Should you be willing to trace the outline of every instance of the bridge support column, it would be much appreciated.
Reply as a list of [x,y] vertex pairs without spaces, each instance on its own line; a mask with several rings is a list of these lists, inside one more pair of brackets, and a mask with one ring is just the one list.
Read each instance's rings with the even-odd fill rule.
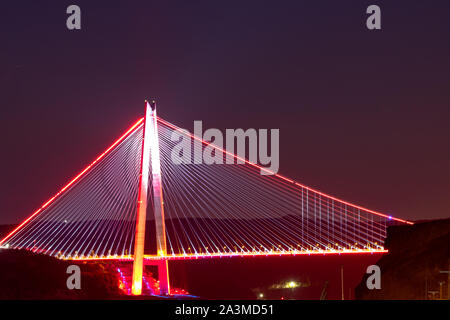
[[[157,255],[161,257],[165,257],[167,253],[166,244],[165,219],[164,215],[163,196],[160,162],[160,153],[158,133],[156,109],[156,103],[153,101],[146,106],[151,110],[151,117],[149,123],[149,127],[152,131],[152,135],[150,147],[151,159],[152,184],[153,188],[153,199],[156,236]],[[168,261],[163,258],[158,266],[158,274],[161,295],[166,295],[170,294],[169,278],[168,273]]]
[[[156,232],[157,255],[163,258],[166,256],[166,242],[164,212],[161,178],[159,143],[157,125],[156,105],[154,101],[150,103],[146,102],[146,114],[144,124],[144,133],[142,149],[141,169],[136,228],[132,291],[133,295],[140,295],[142,292],[142,282],[145,235],[146,214],[148,193],[148,185],[150,169],[152,174],[153,198]],[[170,290],[168,272],[168,265],[167,260],[161,258],[161,263],[158,264],[158,268],[160,291],[163,295],[170,294]]]
[[160,294],[161,294],[165,295],[170,294],[169,277],[168,272],[168,260],[163,259],[158,265],[158,277],[160,290]]

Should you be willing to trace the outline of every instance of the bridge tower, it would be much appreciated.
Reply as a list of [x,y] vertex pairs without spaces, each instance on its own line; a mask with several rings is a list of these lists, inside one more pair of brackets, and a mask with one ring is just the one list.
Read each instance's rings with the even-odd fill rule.
[[137,215],[135,241],[135,247],[133,267],[132,294],[139,295],[142,293],[142,282],[144,262],[144,254],[145,232],[149,180],[151,171],[153,199],[156,234],[157,255],[161,257],[157,262],[160,293],[164,295],[170,294],[170,290],[168,272],[168,262],[166,258],[166,243],[164,214],[160,159],[158,132],[157,124],[156,105],[155,101],[145,101],[146,109],[142,147],[140,178],[137,208]]

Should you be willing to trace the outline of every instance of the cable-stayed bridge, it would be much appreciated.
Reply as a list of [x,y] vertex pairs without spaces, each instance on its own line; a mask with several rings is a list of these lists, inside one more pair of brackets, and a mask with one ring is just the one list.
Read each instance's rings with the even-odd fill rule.
[[[104,152],[57,193],[0,241],[0,247],[25,249],[69,260],[116,260],[133,262],[132,294],[141,294],[144,264],[157,265],[161,294],[170,294],[168,260],[242,256],[262,256],[361,253],[386,252],[383,246],[388,223],[412,223],[344,201],[318,191],[278,174],[261,175],[260,171],[265,169],[184,130],[157,116],[154,103],[146,103],[146,116],[135,123]],[[174,163],[172,154],[181,142],[191,150],[192,163]],[[236,164],[204,164],[200,156],[206,151],[223,158],[223,163],[233,160]]]

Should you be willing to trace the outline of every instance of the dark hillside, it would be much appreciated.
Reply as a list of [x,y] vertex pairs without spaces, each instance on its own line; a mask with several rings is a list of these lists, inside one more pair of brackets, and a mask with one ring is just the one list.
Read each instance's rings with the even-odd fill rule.
[[65,261],[23,250],[0,249],[0,299],[99,299],[118,298],[122,296],[117,284],[118,280],[116,273],[112,272],[107,264],[87,264],[79,263],[81,271],[81,290],[69,290],[66,285],[66,281],[69,275],[66,272],[68,266],[75,263],[69,261]]
[[439,272],[445,270],[450,270],[450,219],[440,220],[420,223],[410,226],[393,226],[388,228],[388,235],[386,241],[386,248],[390,251],[376,263],[381,268],[381,290],[367,290],[366,285],[367,276],[365,276],[354,292],[358,299],[424,299],[429,298],[429,291],[435,291],[434,296],[438,297],[441,285],[443,298],[448,298],[448,275]]

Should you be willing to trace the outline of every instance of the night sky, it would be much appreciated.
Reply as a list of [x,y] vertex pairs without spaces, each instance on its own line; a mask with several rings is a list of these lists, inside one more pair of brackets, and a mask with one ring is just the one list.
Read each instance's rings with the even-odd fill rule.
[[[0,199],[0,224],[16,223],[23,220],[87,165],[144,113],[144,98],[157,97],[160,116],[177,125],[192,130],[194,120],[202,120],[204,128],[280,128],[280,173],[322,191],[354,203],[399,217],[413,220],[450,217],[450,211],[450,37],[450,2],[446,0],[424,1],[178,1],[18,1],[1,2],[0,9],[0,128],[2,137]],[[366,27],[366,7],[371,4],[380,5],[382,12],[382,31],[369,31]],[[70,32],[66,27],[66,7],[71,4],[80,5],[82,14],[82,30]]]

